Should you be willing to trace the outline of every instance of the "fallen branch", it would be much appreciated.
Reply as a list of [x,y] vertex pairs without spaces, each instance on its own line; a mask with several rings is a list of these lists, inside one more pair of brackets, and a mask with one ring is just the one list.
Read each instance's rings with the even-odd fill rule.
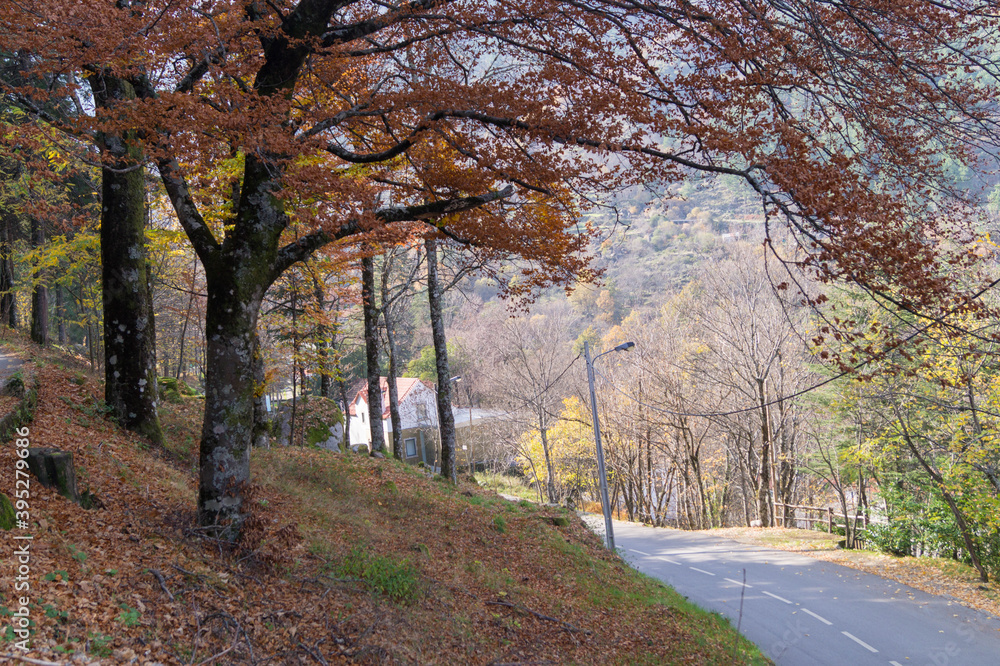
[[234,649],[238,643],[234,641],[234,644],[222,651],[198,663],[196,666],[203,666],[212,662],[220,658]]
[[167,587],[165,581],[163,574],[159,571],[154,569],[149,569],[149,571],[157,580],[162,590],[167,594],[171,601],[175,601],[175,597]]
[[507,607],[528,614],[532,615],[542,620],[554,622],[560,624],[564,630],[572,633],[577,632],[589,635],[593,634],[590,630],[582,629],[571,624],[550,616],[545,615],[523,606],[509,602],[499,601],[488,602],[485,605],[491,605]]
[[17,660],[26,663],[33,664],[39,666],[63,666],[56,662],[52,662],[28,657],[15,654],[7,654],[5,655],[0,655],[0,658]]

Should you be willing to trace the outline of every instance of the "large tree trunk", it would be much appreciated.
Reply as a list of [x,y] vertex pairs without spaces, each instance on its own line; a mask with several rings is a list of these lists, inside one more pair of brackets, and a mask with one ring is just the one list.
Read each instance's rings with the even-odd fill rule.
[[457,482],[457,474],[455,454],[456,442],[454,416],[451,409],[451,384],[441,301],[441,291],[438,277],[436,243],[432,238],[425,241],[427,256],[428,298],[438,381],[437,400],[438,415],[441,438],[441,474],[453,482]]
[[207,313],[208,330],[213,333],[208,337],[205,413],[200,451],[199,522],[203,525],[220,525],[223,533],[234,537],[244,518],[242,507],[243,485],[249,481],[249,462],[254,421],[253,412],[255,379],[253,369],[254,337],[259,301],[248,298],[237,299],[227,294],[243,292],[235,283],[229,288],[219,288],[219,283],[232,281],[233,275],[227,270],[227,275],[209,278],[210,286]]
[[362,260],[362,293],[365,341],[366,345],[367,387],[371,441],[371,454],[382,453],[385,448],[385,443],[382,419],[382,407],[378,351],[378,322],[379,314],[375,301],[374,262],[371,256],[365,256]]
[[[112,414],[123,427],[143,435],[156,444],[162,445],[163,439],[157,409],[158,397],[155,344],[155,328],[150,270],[145,241],[146,213],[145,186],[142,166],[143,158],[133,133],[122,136],[103,134],[98,139],[106,165],[102,170],[102,197],[101,238],[105,352],[105,400]],[[135,91],[130,84],[105,72],[91,76],[89,80],[98,108],[113,110],[117,101],[135,99]]]
[[[37,267],[38,261],[36,260],[34,269],[33,281],[30,338],[39,345],[48,345],[48,310],[47,289],[42,280],[41,270]],[[30,216],[31,247],[36,250],[42,247],[44,243],[44,230],[42,221],[35,216]]]

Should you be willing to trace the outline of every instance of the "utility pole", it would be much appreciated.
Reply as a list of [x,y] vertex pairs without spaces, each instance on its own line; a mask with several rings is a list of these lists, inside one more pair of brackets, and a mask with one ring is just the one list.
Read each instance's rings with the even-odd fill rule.
[[586,362],[592,412],[598,466],[599,482],[606,534],[606,543],[609,550],[614,551],[615,547],[610,502],[608,493],[605,463],[601,439],[598,412],[596,402],[596,395],[593,363],[603,355],[613,352],[626,350],[634,346],[634,342],[627,342],[620,345],[591,359],[589,348],[589,342],[584,341],[584,353]]

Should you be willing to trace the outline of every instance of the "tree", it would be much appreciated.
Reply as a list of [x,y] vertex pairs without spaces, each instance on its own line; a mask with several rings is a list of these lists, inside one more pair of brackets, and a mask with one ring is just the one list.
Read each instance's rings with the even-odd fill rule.
[[491,404],[506,409],[505,419],[516,423],[531,433],[527,442],[529,449],[535,440],[542,455],[546,494],[549,502],[559,501],[552,450],[549,432],[558,419],[562,399],[568,392],[568,371],[574,360],[570,353],[572,341],[569,336],[571,317],[567,308],[553,303],[542,312],[526,317],[507,319],[502,311],[489,314],[488,324],[474,341],[475,348],[481,350],[482,368]]
[[[47,288],[36,262],[33,278],[30,336],[35,343],[42,345],[48,345],[48,307]],[[32,249],[37,249],[43,246],[45,240],[43,222],[37,216],[30,216],[30,237]]]
[[455,422],[451,397],[452,384],[447,351],[447,345],[442,308],[442,288],[438,274],[438,258],[436,241],[432,238],[428,238],[425,243],[427,270],[427,289],[435,359],[437,384],[436,397],[441,444],[441,475],[455,483],[457,478]]
[[382,394],[378,344],[379,340],[378,330],[379,308],[376,298],[373,256],[367,255],[361,258],[362,290],[362,303],[364,322],[364,332],[366,355],[367,395],[366,400],[368,405],[371,440],[371,455],[380,454],[386,449],[384,437]]
[[[700,6],[682,2],[636,6],[601,1],[568,13],[561,3],[533,0],[499,4],[419,0],[403,5],[326,0],[220,1],[210,6],[189,0],[158,6],[83,0],[67,18],[60,0],[42,0],[31,5],[7,4],[0,11],[4,47],[38,54],[40,66],[65,71],[99,61],[133,84],[138,99],[122,103],[116,129],[140,127],[177,214],[205,268],[208,283],[206,413],[202,435],[199,515],[202,523],[238,526],[243,517],[241,487],[248,479],[253,384],[252,335],[263,294],[279,275],[323,245],[417,221],[496,256],[520,256],[524,272],[509,291],[525,296],[540,284],[567,283],[589,270],[582,254],[589,233],[577,233],[579,190],[607,192],[631,183],[682,180],[691,169],[743,178],[759,193],[769,213],[784,215],[807,252],[801,262],[831,278],[849,278],[876,290],[898,282],[912,307],[930,306],[958,287],[938,270],[942,261],[973,262],[961,245],[950,251],[924,243],[929,234],[962,239],[940,214],[932,189],[949,156],[972,162],[971,142],[993,123],[989,86],[962,86],[958,76],[987,63],[989,18],[962,4],[948,6],[921,0],[893,0],[877,7],[783,2]],[[241,164],[238,190],[205,178],[214,159],[238,154]],[[210,205],[229,207],[225,226],[211,229],[202,212]],[[7,86],[4,91],[33,106],[26,92]]]
[[[156,339],[151,272],[145,241],[147,218],[146,186],[143,165],[145,160],[135,126],[97,132],[95,138],[102,155],[101,182],[102,186],[101,239],[105,356],[105,401],[114,417],[127,429],[140,433],[156,444],[162,445],[163,439],[158,412],[158,386],[156,366]],[[136,99],[135,86],[126,79],[114,75],[110,70],[90,68],[92,72],[88,79],[98,110],[112,115],[124,112],[129,103]]]
[[[394,458],[403,461],[402,421],[399,409],[398,383],[400,352],[398,342],[397,329],[402,322],[405,308],[409,303],[412,288],[417,278],[417,272],[421,263],[419,252],[412,252],[406,245],[389,248],[383,255],[382,268],[380,278],[381,310],[388,355],[388,371],[387,375],[389,406],[393,437],[392,450]],[[415,254],[414,260],[408,260],[410,254]],[[394,275],[401,270],[402,275]]]

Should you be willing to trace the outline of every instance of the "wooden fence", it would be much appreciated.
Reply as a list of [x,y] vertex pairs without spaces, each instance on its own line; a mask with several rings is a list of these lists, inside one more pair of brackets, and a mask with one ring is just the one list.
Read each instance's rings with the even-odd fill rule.
[[[783,508],[790,508],[794,511],[800,510],[806,513],[804,517],[795,516],[794,520],[807,522],[809,529],[814,529],[815,523],[826,522],[828,533],[833,534],[834,518],[843,519],[845,523],[849,520],[853,520],[856,527],[860,521],[866,527],[870,524],[867,516],[856,512],[855,516],[850,516],[834,511],[832,507],[820,507],[775,503],[775,515],[776,521],[781,527],[786,527]],[[816,513],[816,517],[811,516]]]

